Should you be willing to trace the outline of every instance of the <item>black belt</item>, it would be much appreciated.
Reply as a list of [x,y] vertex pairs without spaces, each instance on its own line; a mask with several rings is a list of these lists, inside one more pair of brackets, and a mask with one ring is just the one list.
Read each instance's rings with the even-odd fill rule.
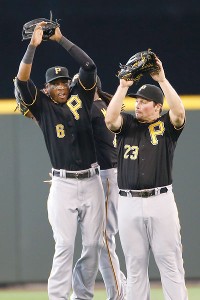
[[[64,171],[64,177],[63,174],[63,170],[62,172],[54,170],[53,171],[52,173],[53,175],[54,176],[67,178],[76,179],[83,179],[92,177],[94,174],[89,170],[81,172],[70,172]],[[99,175],[99,169],[97,168],[95,168],[95,174]]]
[[116,168],[117,166],[117,162],[113,163],[112,164],[112,168]]
[[162,187],[164,188],[156,189],[140,191],[135,191],[129,190],[131,191],[126,191],[120,190],[119,193],[121,196],[125,196],[140,197],[147,198],[151,196],[159,195],[160,194],[165,193],[169,190],[168,189],[167,187]]

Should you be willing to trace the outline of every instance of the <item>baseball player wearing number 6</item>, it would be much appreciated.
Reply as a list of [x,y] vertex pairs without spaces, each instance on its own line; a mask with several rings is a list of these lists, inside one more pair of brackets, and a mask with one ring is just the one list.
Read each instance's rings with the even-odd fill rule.
[[[56,66],[48,69],[46,73],[46,82],[44,90],[39,90],[30,79],[32,64],[36,49],[41,44],[43,33],[42,26],[46,23],[42,22],[37,24],[26,52],[20,64],[15,84],[15,88],[23,104],[29,109],[43,133],[46,145],[52,165],[52,181],[48,201],[48,215],[55,241],[55,252],[50,276],[48,282],[48,294],[50,300],[69,299],[72,281],[73,293],[70,299],[80,299],[89,300],[93,299],[95,279],[98,271],[98,265],[100,250],[103,244],[104,192],[99,174],[100,170],[97,161],[91,121],[91,113],[97,78],[95,64],[85,52],[62,35],[58,26],[55,30],[55,34],[50,39],[61,45],[74,59],[80,65],[79,80],[76,84],[70,85],[71,80],[66,67]],[[76,263],[72,274],[74,246],[78,222],[81,229],[83,246],[81,256]]]
[[[105,119],[108,128],[117,134],[118,158],[118,173],[119,201],[118,212],[119,232],[126,263],[127,273],[127,300],[150,300],[150,288],[148,274],[149,255],[151,249],[160,273],[165,300],[188,300],[185,282],[185,274],[183,264],[179,217],[172,189],[172,168],[175,146],[185,124],[185,112],[183,104],[179,96],[166,78],[161,61],[156,56],[156,62],[160,68],[158,72],[150,75],[160,86],[146,84],[140,87],[136,93],[129,96],[136,98],[135,109],[135,115],[120,113],[123,100],[133,81],[120,80],[119,86],[108,107]],[[163,101],[163,93],[169,105],[169,111],[161,116]]]

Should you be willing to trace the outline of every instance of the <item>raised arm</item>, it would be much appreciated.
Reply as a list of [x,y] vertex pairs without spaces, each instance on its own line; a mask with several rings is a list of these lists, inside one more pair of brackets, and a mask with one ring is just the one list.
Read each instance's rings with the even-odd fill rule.
[[18,79],[22,81],[28,81],[30,77],[32,66],[33,60],[37,46],[39,46],[42,41],[43,32],[42,27],[43,26],[47,23],[43,22],[42,22],[37,24],[34,31],[30,42],[28,46],[25,54],[20,64],[17,76]]
[[113,97],[108,106],[105,118],[105,121],[108,128],[109,129],[113,131],[118,131],[116,130],[120,129],[122,122],[121,110],[123,102],[124,99],[127,93],[128,89],[133,83],[133,81],[125,81],[124,79],[120,79],[120,84],[117,89],[116,92]]
[[61,34],[59,27],[55,29],[55,33],[50,39],[58,42],[64,49],[68,51],[68,52],[78,64],[81,68],[79,72],[79,78],[81,82],[81,84],[84,90],[90,90],[95,87],[94,86],[96,83],[96,66],[92,59],[79,47],[73,43]]
[[65,37],[62,34],[59,27],[57,27],[55,31],[55,33],[50,39],[58,42],[64,49],[68,51],[68,52],[80,66],[86,70],[92,70],[96,68],[96,67],[92,59],[79,47],[73,43]]
[[[32,66],[33,60],[37,46],[39,46],[42,41],[43,32],[42,27],[47,23],[43,22],[42,22],[37,24],[34,31],[30,42],[27,48],[27,50],[20,64],[19,70],[17,76],[18,79],[22,81],[27,81],[30,77]],[[58,26],[55,30],[55,34],[54,35],[50,37],[50,40],[58,42],[61,46],[67,50],[68,52],[82,68],[88,71],[93,71],[96,67],[92,59],[80,48],[74,44],[69,40],[63,36],[61,32],[59,27]]]
[[184,123],[185,119],[185,110],[181,99],[177,93],[166,78],[162,63],[157,57],[156,59],[157,63],[160,68],[159,72],[155,74],[151,74],[151,76],[154,80],[158,82],[165,96],[165,97],[170,109],[169,113],[171,122],[176,128],[180,128]]

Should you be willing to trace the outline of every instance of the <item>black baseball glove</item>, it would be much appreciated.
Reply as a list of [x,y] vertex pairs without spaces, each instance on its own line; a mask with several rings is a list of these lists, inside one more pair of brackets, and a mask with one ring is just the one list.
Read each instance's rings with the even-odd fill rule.
[[118,73],[117,77],[120,79],[124,79],[128,81],[131,81],[138,82],[145,73],[148,74],[159,71],[159,67],[156,63],[155,57],[156,57],[155,53],[152,52],[151,49],[149,49],[146,51],[139,52],[132,56],[125,65],[120,64],[120,70]]
[[36,25],[41,22],[43,21],[47,23],[46,25],[42,27],[43,31],[43,41],[47,41],[55,32],[56,27],[60,27],[60,25],[58,22],[58,20],[53,21],[52,18],[52,14],[50,11],[50,19],[40,18],[35,19],[28,22],[23,25],[22,36],[22,40],[31,39],[32,35]]

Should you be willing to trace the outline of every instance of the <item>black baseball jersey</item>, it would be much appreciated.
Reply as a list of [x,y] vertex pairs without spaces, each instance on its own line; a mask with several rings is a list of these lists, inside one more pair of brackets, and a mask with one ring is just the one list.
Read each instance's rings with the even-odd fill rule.
[[133,115],[122,113],[123,119],[123,124],[120,132],[117,136],[118,154],[118,184],[120,189],[135,190],[146,189],[170,185],[172,182],[172,168],[174,152],[177,141],[182,131],[183,127],[176,129],[170,121],[169,112],[168,112],[152,123],[140,123]]
[[24,101],[36,119],[43,133],[46,145],[51,161],[52,167],[56,169],[64,169],[74,171],[86,169],[90,168],[92,164],[97,161],[94,142],[91,120],[91,109],[93,101],[94,93],[95,88],[85,90],[83,86],[90,87],[95,87],[94,72],[88,72],[81,68],[79,74],[81,83],[84,82],[84,86],[77,81],[77,83],[71,87],[70,95],[66,104],[59,104],[53,101],[51,98],[41,91],[37,89],[31,81],[26,82],[16,81]]
[[115,134],[109,130],[106,126],[105,121],[105,116],[107,108],[106,104],[100,99],[93,102],[92,111],[92,124],[95,142],[96,149],[97,159],[99,165],[102,170],[113,168],[117,166],[117,156],[116,141]]

